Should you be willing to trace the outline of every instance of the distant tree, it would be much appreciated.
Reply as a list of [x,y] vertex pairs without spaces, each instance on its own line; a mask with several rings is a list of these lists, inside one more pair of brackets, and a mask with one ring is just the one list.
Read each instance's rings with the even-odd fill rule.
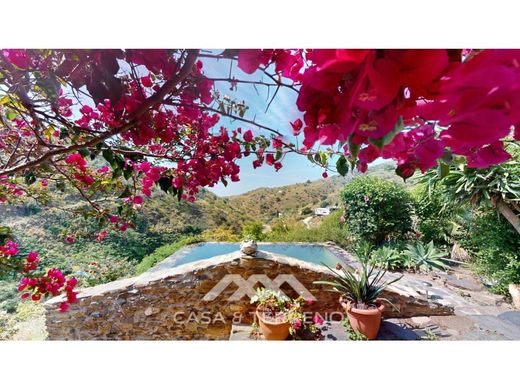
[[304,207],[301,211],[301,215],[307,215],[312,214],[312,209],[309,207]]
[[320,207],[323,208],[324,208],[330,205],[330,202],[327,200],[322,200],[324,201],[320,202]]

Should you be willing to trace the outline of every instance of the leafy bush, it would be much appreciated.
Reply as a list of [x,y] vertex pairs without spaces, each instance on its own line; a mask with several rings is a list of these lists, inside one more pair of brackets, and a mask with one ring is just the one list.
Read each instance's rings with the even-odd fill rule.
[[263,230],[263,225],[261,222],[257,221],[253,221],[251,222],[247,222],[243,225],[242,230],[242,236],[245,238],[254,240],[259,241],[264,237]]
[[305,207],[301,210],[300,214],[303,215],[309,215],[313,213],[313,210],[309,207]]
[[151,254],[143,258],[143,260],[136,266],[135,271],[136,275],[141,274],[149,269],[159,262],[163,260],[181,248],[187,245],[204,241],[200,236],[189,236],[181,239],[173,243],[164,245],[158,248]]
[[473,219],[467,226],[466,233],[461,241],[462,246],[467,250],[472,258],[474,267],[477,273],[484,276],[492,285],[492,290],[497,293],[508,295],[508,283],[520,283],[520,236],[515,230],[502,216],[490,211],[484,212],[479,210]]
[[413,201],[410,195],[403,186],[390,181],[370,176],[360,176],[348,183],[341,193],[341,198],[345,205],[346,222],[350,232],[374,244],[379,244],[389,239],[402,237],[412,230]]
[[4,311],[10,314],[15,312],[20,301],[19,295],[20,295],[17,289],[18,283],[13,280],[4,280],[0,282],[0,311]]
[[464,218],[468,211],[467,207],[447,202],[439,187],[428,187],[422,183],[413,188],[411,192],[415,203],[415,214],[417,218],[417,227],[421,235],[421,239],[426,242],[433,241],[437,244],[442,245],[452,245],[459,237],[461,231]]
[[95,261],[88,264],[82,271],[78,272],[82,285],[88,286],[92,286],[117,280],[135,274],[135,266],[127,261],[126,259],[114,259],[111,261],[97,262]]
[[332,241],[342,247],[347,248],[351,246],[353,241],[345,225],[340,222],[341,212],[335,212],[323,218],[319,226],[308,229],[303,224],[299,223],[291,225],[281,221],[274,225],[272,231],[266,234],[265,240],[276,242],[321,242]]
[[205,231],[200,235],[202,241],[208,241],[229,242],[236,242],[241,241],[241,238],[233,229],[229,228],[222,227],[214,229]]

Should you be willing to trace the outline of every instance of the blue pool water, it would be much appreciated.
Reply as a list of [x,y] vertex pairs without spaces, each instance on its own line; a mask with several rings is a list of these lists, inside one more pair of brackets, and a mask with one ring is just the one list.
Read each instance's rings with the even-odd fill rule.
[[[329,250],[320,245],[290,244],[258,244],[259,250],[271,252],[295,258],[301,260],[321,265],[323,263],[333,267],[341,260]],[[240,249],[240,245],[233,243],[203,243],[185,251],[181,250],[176,257],[174,265],[176,266],[233,252]]]

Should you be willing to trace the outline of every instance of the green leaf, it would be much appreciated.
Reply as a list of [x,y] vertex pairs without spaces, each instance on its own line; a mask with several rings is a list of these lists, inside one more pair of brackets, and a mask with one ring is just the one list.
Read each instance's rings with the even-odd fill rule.
[[[116,168],[113,168],[112,179],[115,179],[121,177],[123,173],[122,169],[117,166]],[[115,165],[117,165],[116,163]]]
[[106,161],[112,165],[112,164],[114,161],[114,155],[111,149],[106,149],[104,150],[103,150],[102,154]]
[[328,164],[328,157],[327,153],[323,152],[320,152],[321,163],[323,166],[327,166]]
[[11,99],[10,96],[6,95],[4,96],[0,99],[0,104],[1,106],[6,105],[10,103],[11,103]]
[[36,177],[33,172],[27,172],[26,174],[25,172],[24,179],[26,184],[29,185],[33,184],[36,180]]
[[336,163],[336,167],[337,171],[341,176],[345,176],[348,172],[349,170],[348,163],[345,157],[345,156],[341,155]]
[[128,165],[123,171],[123,175],[126,180],[128,180],[131,176],[133,172],[133,167],[130,165]]
[[319,164],[321,164],[321,156],[319,152],[315,154],[314,157],[314,161]]
[[56,188],[60,191],[62,192],[65,191],[65,182],[62,180],[58,180],[56,183]]
[[90,155],[90,151],[88,149],[84,148],[80,149],[77,151],[84,157],[86,157]]
[[450,170],[450,166],[444,163],[440,162],[437,168],[437,174],[441,179],[445,177],[449,174]]
[[17,116],[18,115],[15,111],[11,110],[6,110],[6,118],[9,120],[14,120]]
[[60,128],[60,133],[59,137],[60,139],[64,139],[68,137],[69,136],[69,132],[67,128]]
[[172,186],[172,179],[173,178],[164,176],[159,179],[158,183],[161,190],[167,193],[168,191]]

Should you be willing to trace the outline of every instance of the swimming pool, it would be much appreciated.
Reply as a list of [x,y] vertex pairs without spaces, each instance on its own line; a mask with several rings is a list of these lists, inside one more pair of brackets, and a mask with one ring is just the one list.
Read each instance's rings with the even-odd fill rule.
[[[267,244],[259,243],[257,248],[261,251],[265,251],[292,257],[301,260],[320,265],[323,263],[333,268],[341,259],[324,246],[317,244],[289,244],[285,243]],[[158,264],[154,269],[163,269],[181,265],[230,253],[240,249],[240,243],[223,243],[209,242],[187,247],[176,252],[173,256]]]

